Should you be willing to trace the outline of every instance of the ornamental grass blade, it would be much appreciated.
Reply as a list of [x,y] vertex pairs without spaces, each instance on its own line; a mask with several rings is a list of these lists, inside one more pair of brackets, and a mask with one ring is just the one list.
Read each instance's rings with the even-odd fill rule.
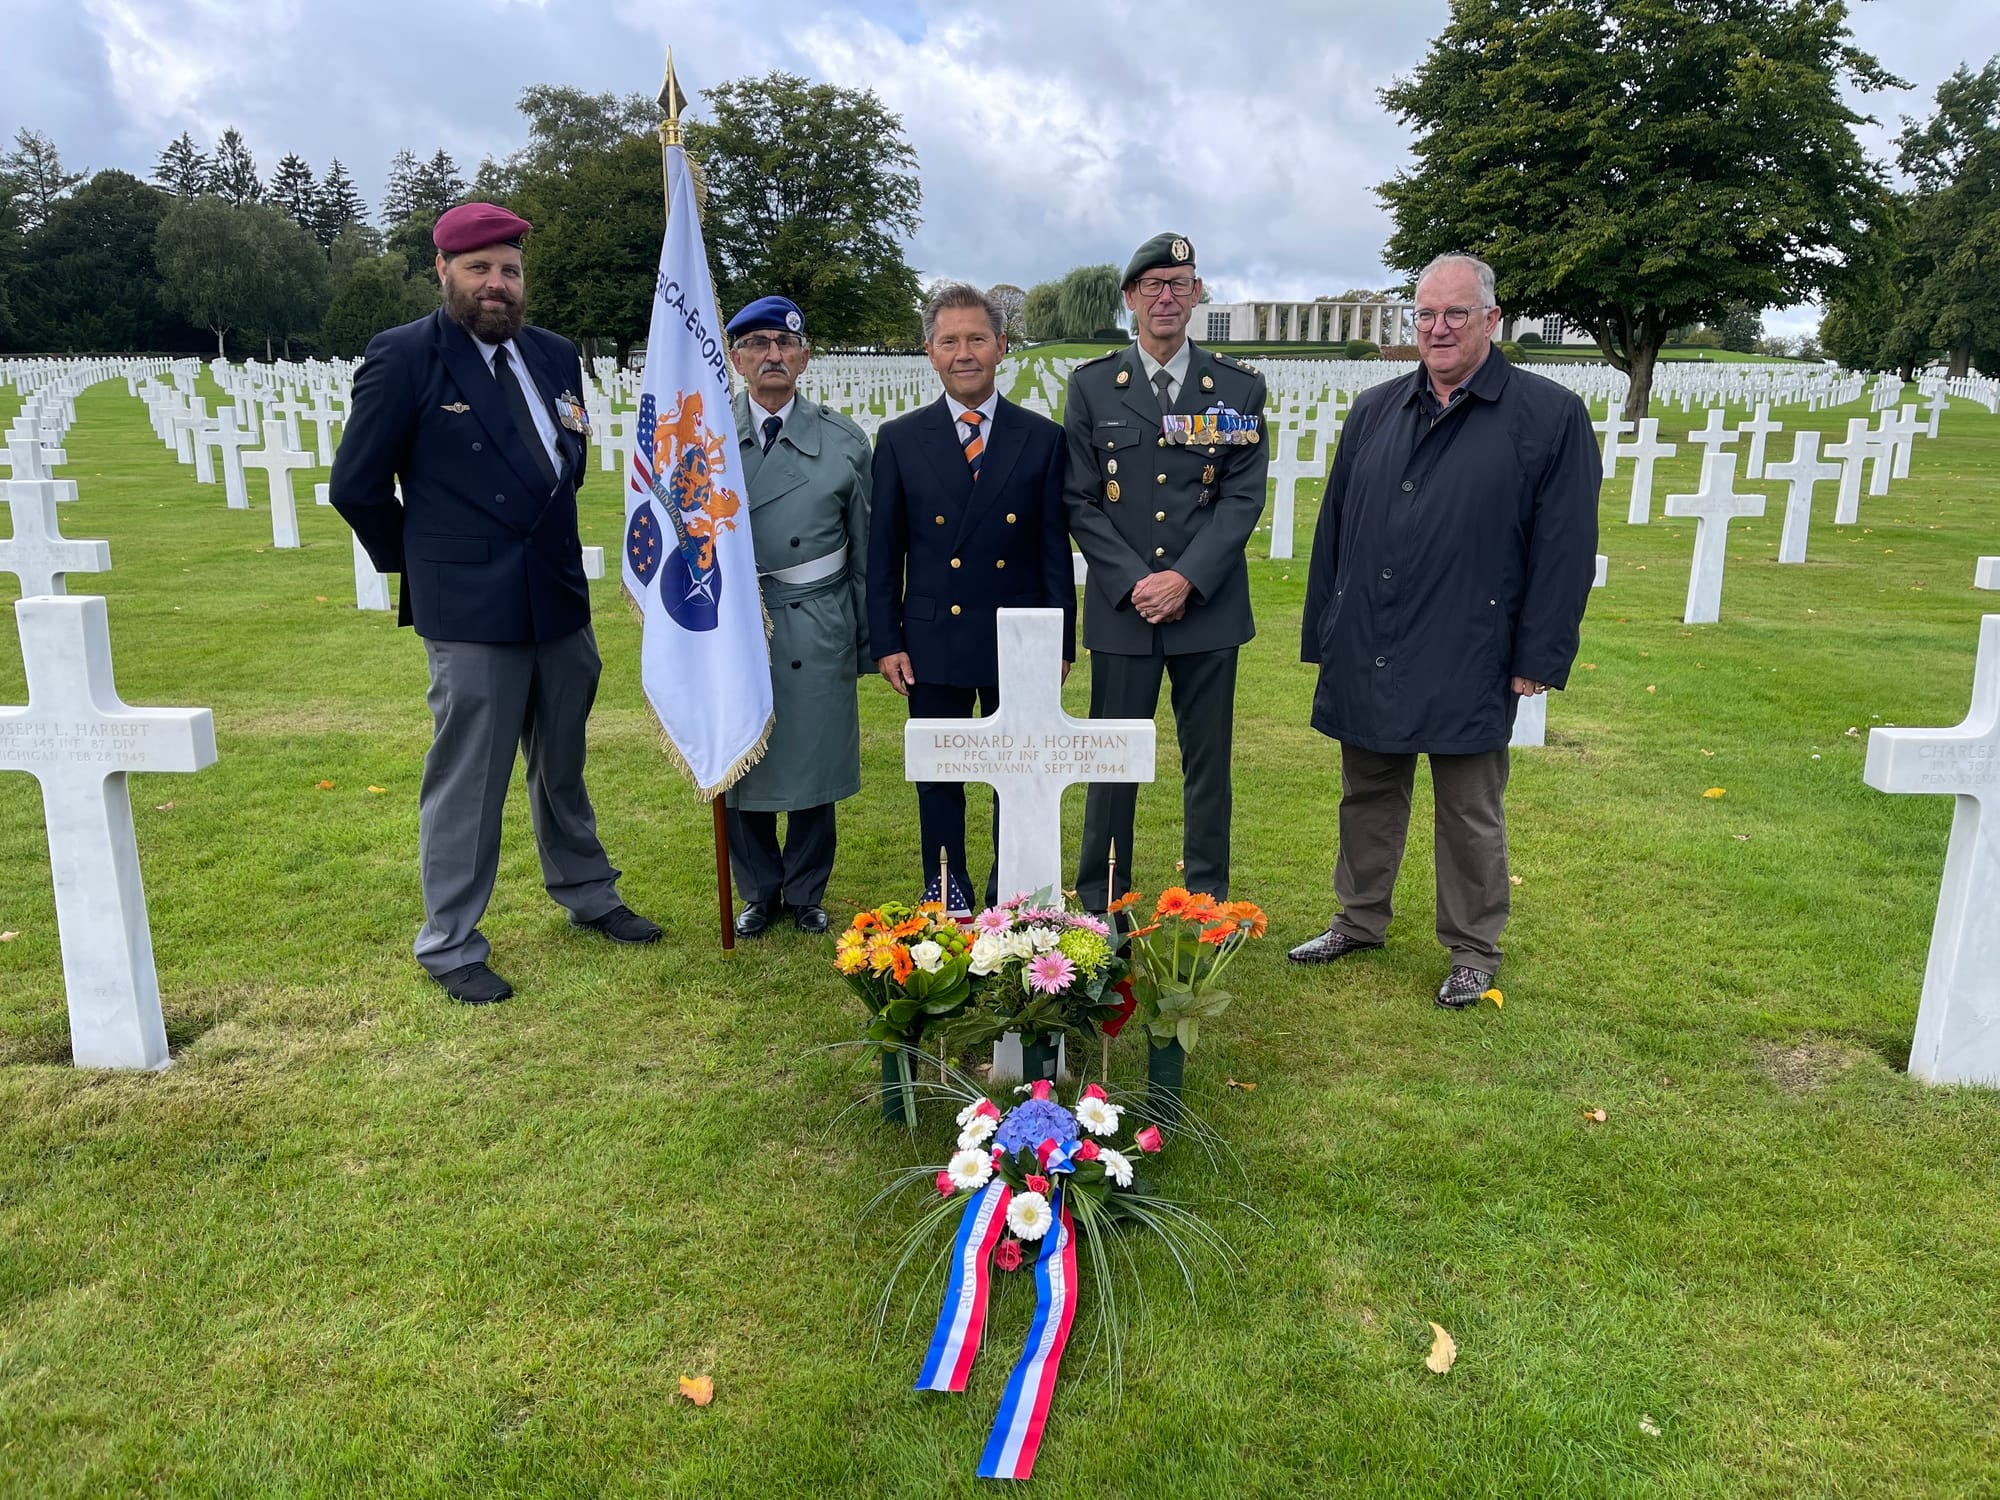
[[1455,1362],[1457,1351],[1455,1341],[1445,1328],[1434,1321],[1430,1325],[1434,1335],[1432,1347],[1425,1360],[1426,1369],[1441,1375],[1450,1372]]

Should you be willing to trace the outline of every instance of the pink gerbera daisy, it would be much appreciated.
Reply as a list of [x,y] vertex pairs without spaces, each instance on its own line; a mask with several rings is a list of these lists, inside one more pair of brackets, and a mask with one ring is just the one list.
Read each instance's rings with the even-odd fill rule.
[[997,936],[1007,932],[1011,925],[1011,914],[1004,909],[993,907],[981,912],[972,922],[975,930],[983,934]]
[[1028,979],[1031,987],[1045,994],[1054,995],[1063,992],[1075,977],[1075,967],[1069,958],[1059,952],[1051,952],[1035,958],[1028,964]]

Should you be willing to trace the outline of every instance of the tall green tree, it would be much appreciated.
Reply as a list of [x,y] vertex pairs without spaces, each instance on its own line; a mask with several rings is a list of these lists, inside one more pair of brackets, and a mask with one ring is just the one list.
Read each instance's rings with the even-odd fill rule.
[[279,342],[286,358],[291,358],[290,340],[316,331],[328,304],[328,264],[325,252],[311,233],[273,205],[252,203],[238,210],[252,218],[258,247],[254,286],[255,300],[247,322],[265,337],[269,356],[273,339]]
[[292,217],[300,227],[310,232],[314,228],[318,187],[313,170],[303,157],[295,153],[288,153],[278,162],[269,185],[267,200]]
[[1027,338],[1037,342],[1049,342],[1063,338],[1063,327],[1060,308],[1060,281],[1038,283],[1026,292],[1023,299],[1022,316]]
[[528,176],[511,204],[536,226],[526,246],[527,302],[536,320],[573,338],[609,341],[621,362],[633,344],[645,337],[650,318],[663,218],[659,143],[653,134],[632,134],[607,149],[579,153],[563,171]]
[[161,220],[175,199],[126,172],[106,169],[54,204],[46,221],[25,243],[16,289],[17,342],[23,347],[45,352],[88,353],[177,352],[190,348],[191,328],[165,305],[151,261],[154,238]]
[[0,176],[13,182],[18,215],[23,228],[31,232],[45,223],[56,204],[86,178],[86,172],[65,170],[54,141],[43,133],[24,127],[16,132],[14,148],[0,157]]
[[871,91],[812,84],[796,75],[775,71],[761,78],[738,79],[703,92],[714,118],[687,126],[688,147],[709,176],[709,203],[706,235],[719,295],[726,311],[763,294],[780,293],[800,304],[815,340],[831,344],[913,347],[918,341],[919,279],[905,261],[901,242],[920,226],[921,193],[915,152],[903,135],[901,121]]
[[2000,57],[1975,74],[1963,64],[1936,90],[1934,115],[1922,125],[1907,120],[1899,139],[1899,163],[1916,183],[1909,214],[1908,240],[1912,263],[1924,273],[1910,285],[1912,310],[1921,319],[1931,342],[1947,355],[1951,375],[1964,375],[1974,362],[1989,370],[2000,364]]
[[1721,347],[1727,351],[1746,353],[1754,352],[1763,336],[1761,310],[1746,302],[1739,302],[1726,309],[1718,329],[1721,339]]
[[257,201],[261,195],[261,184],[253,156],[239,130],[233,126],[225,129],[217,142],[210,166],[207,191],[234,206]]
[[330,247],[338,237],[352,225],[366,225],[366,205],[353,181],[338,158],[333,158],[324,178],[314,191],[310,221],[301,221],[322,247]]
[[1075,339],[1091,338],[1117,329],[1124,310],[1121,285],[1122,275],[1118,266],[1107,263],[1075,267],[1065,275],[1060,284],[1058,306],[1064,337]]
[[987,289],[987,295],[1000,309],[1005,334],[1011,341],[1026,338],[1026,329],[1023,314],[1023,306],[1026,294],[1023,288],[1007,283],[999,283]]
[[570,86],[538,85],[524,89],[516,102],[529,127],[528,143],[502,160],[483,159],[472,188],[478,198],[504,203],[512,201],[530,180],[549,178],[588,156],[610,152],[628,137],[653,131],[660,115],[655,102],[641,94],[592,94]]
[[416,213],[416,194],[419,165],[413,152],[409,148],[398,149],[392,159],[388,172],[381,204],[380,219],[384,229],[392,230]]
[[208,155],[197,148],[189,132],[184,132],[161,151],[152,179],[164,190],[179,198],[190,198],[205,192],[211,164]]
[[415,211],[428,214],[433,221],[466,197],[467,184],[454,159],[448,152],[441,148],[418,169],[415,187]]
[[227,333],[252,323],[266,310],[264,259],[267,241],[255,216],[217,196],[205,195],[173,204],[162,217],[155,238],[155,260],[167,305],[215,335],[217,357],[227,357]]
[[1780,307],[1823,298],[1856,272],[1889,205],[1881,169],[1867,159],[1853,131],[1864,120],[1842,100],[1843,84],[1863,93],[1901,85],[1851,41],[1841,0],[1452,0],[1450,20],[1416,71],[1381,93],[1389,109],[1415,128],[1414,165],[1377,189],[1396,223],[1386,256],[1412,274],[1439,252],[1471,250],[1495,265],[1501,303],[1516,315],[1558,314],[1593,335],[1609,362],[1631,376],[1625,416],[1634,420],[1647,409],[1656,353],[1670,328],[1720,318],[1733,303]]
[[411,281],[401,256],[383,255],[357,260],[328,305],[321,322],[318,341],[323,354],[347,359],[361,355],[375,334],[423,316],[439,304],[435,287]]

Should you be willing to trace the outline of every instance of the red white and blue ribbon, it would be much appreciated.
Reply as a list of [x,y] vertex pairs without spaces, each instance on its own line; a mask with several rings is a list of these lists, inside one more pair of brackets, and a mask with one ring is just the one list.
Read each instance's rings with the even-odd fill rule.
[[1024,1353],[1011,1374],[976,1474],[982,1478],[1029,1479],[1038,1451],[1075,1310],[1077,1266],[1073,1224],[1060,1182],[1053,1193],[1054,1220],[1044,1237],[1036,1266],[1037,1308]]
[[989,1297],[991,1255],[1005,1225],[1012,1188],[997,1175],[967,1203],[952,1249],[952,1266],[942,1309],[915,1389],[957,1392],[964,1391],[982,1336]]

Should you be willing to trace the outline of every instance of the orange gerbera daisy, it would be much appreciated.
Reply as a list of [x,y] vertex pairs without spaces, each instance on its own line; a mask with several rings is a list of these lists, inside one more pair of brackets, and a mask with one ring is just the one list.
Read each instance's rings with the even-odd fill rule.
[[1262,938],[1267,931],[1268,919],[1263,910],[1251,901],[1236,901],[1223,904],[1222,914],[1247,929],[1249,938]]
[[856,932],[866,932],[878,926],[878,917],[874,911],[865,911],[856,915],[851,925]]
[[1238,930],[1234,922],[1227,921],[1203,928],[1198,938],[1202,944],[1219,945],[1227,941]]
[[918,905],[914,910],[921,915],[942,915],[945,909],[942,901],[928,901]]
[[1132,907],[1139,903],[1143,896],[1138,890],[1129,890],[1125,895],[1118,898],[1110,903],[1107,909],[1107,914],[1119,913]]
[[1194,899],[1191,894],[1185,887],[1175,886],[1163,891],[1156,904],[1154,913],[1156,917],[1181,917]]
[[1211,923],[1223,916],[1223,909],[1208,893],[1196,893],[1181,916],[1186,921],[1201,924]]
[[927,918],[918,914],[895,925],[889,932],[892,937],[901,939],[917,935],[927,931],[929,924]]
[[1133,939],[1142,938],[1158,930],[1161,925],[1157,920],[1155,922],[1132,932],[1126,936]]
[[899,944],[894,950],[892,957],[892,976],[898,984],[905,982],[914,971],[914,961],[909,950]]

